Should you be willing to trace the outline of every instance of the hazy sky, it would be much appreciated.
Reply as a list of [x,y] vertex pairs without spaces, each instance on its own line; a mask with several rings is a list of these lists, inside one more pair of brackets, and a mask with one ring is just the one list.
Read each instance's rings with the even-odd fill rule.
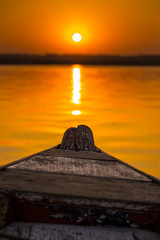
[[[82,0],[80,1],[66,0],[0,0],[0,53],[24,53],[43,54],[47,53],[68,54],[80,53],[85,54],[120,54],[124,55],[129,54],[160,54],[160,0],[98,0]],[[77,32],[82,33],[82,41],[76,44],[72,40],[72,33]]]

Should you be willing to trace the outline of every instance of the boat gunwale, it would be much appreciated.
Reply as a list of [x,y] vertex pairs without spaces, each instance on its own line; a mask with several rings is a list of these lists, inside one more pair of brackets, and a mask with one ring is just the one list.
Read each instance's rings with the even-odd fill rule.
[[[160,185],[160,179],[157,178],[141,170],[140,170],[133,166],[109,154],[98,148],[97,149],[99,150],[95,152],[101,154],[103,154],[107,156],[111,157],[111,159],[107,159],[89,158],[87,156],[86,160],[93,160],[108,161],[119,162],[119,163],[124,165],[129,168],[150,179],[152,182],[157,183]],[[61,150],[59,148],[60,144],[57,145],[48,149],[43,150],[34,154],[32,154],[26,157],[22,158],[18,160],[16,160],[10,163],[5,164],[0,166],[0,171],[6,170],[5,169],[23,161],[28,160],[32,157],[42,154],[44,156],[45,156],[47,152],[53,149]],[[83,157],[74,156],[74,158],[81,159],[86,159]],[[144,180],[134,180],[134,179],[130,181],[146,181]],[[62,150],[65,151],[74,152],[72,151],[74,150]],[[64,158],[73,158],[69,156],[67,157]],[[82,151],[73,151],[76,152],[77,153]],[[111,178],[103,177],[109,179]],[[50,156],[54,156],[52,155],[47,155]],[[85,153],[85,151],[84,150],[83,153]],[[48,173],[50,172],[45,171]],[[35,170],[35,171],[39,172],[36,170]],[[30,171],[32,170],[27,170]],[[55,157],[57,157],[56,155]],[[61,157],[60,155],[59,157]],[[34,171],[33,169],[32,171]],[[42,172],[41,170],[40,172]],[[72,175],[74,175],[73,173]],[[87,175],[86,177],[88,177]],[[125,180],[124,178],[123,180]]]

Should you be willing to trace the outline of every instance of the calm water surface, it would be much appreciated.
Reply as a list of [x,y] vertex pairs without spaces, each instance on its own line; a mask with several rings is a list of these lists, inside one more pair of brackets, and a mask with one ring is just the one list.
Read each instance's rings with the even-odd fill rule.
[[67,128],[81,124],[85,124],[91,127],[93,131],[96,144],[101,149],[130,164],[144,171],[160,178],[160,67],[119,67],[97,66],[75,66],[0,66],[0,165],[1,165],[51,147],[60,143],[64,132]]

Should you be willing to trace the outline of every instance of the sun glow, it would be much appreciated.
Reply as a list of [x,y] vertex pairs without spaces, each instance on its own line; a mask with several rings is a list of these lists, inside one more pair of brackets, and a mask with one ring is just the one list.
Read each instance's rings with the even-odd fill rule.
[[82,37],[80,33],[74,33],[72,37],[73,41],[77,42],[81,41]]

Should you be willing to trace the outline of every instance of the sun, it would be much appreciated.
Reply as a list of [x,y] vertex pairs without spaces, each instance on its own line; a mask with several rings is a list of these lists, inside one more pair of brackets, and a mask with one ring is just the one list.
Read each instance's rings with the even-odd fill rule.
[[82,37],[80,33],[74,33],[72,37],[73,41],[77,42],[81,41]]

